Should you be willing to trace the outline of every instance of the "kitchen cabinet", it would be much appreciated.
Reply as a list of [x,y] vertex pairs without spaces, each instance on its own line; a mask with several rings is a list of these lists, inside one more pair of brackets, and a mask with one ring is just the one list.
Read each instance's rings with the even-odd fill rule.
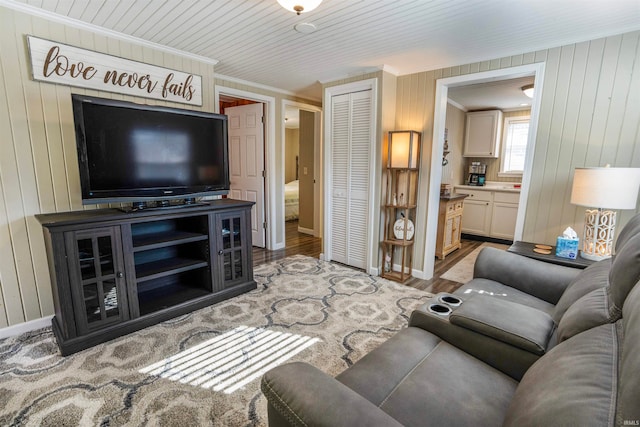
[[253,279],[250,211],[253,203],[222,198],[206,204],[169,209],[152,209],[126,213],[114,208],[35,215],[43,227],[50,269],[55,312],[52,327],[62,354],[67,355],[120,336],[232,297],[256,288],[256,283]]
[[498,158],[502,126],[502,112],[499,110],[490,110],[488,111],[471,112],[466,114],[466,120],[463,156],[468,157],[475,157]]
[[493,200],[493,193],[490,191],[462,189],[456,188],[456,193],[465,194],[468,196],[465,200],[464,207],[464,213],[462,219],[462,225],[461,229],[462,233],[484,236],[490,236],[491,218],[491,211]]
[[488,187],[483,187],[483,189],[470,189],[463,187],[456,187],[456,192],[462,194],[467,194],[469,198],[465,199],[461,231],[466,234],[489,237],[507,240],[513,240],[515,231],[515,227],[519,205],[519,192],[512,192],[493,190]]
[[436,256],[440,259],[444,259],[446,255],[460,248],[461,246],[461,227],[464,205],[464,199],[468,196],[461,194],[454,194],[450,196],[444,196],[440,198],[438,226],[436,242]]
[[519,193],[513,193],[495,192],[492,210],[491,219],[490,235],[493,237],[510,240],[513,240],[516,223],[518,209]]

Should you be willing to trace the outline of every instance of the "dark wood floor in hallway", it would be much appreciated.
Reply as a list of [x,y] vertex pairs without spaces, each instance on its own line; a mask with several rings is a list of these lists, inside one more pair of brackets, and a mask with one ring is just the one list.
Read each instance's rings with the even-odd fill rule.
[[[273,261],[297,254],[305,255],[318,258],[322,250],[321,239],[298,231],[298,221],[289,221],[285,223],[286,231],[286,240],[284,249],[272,251],[260,248],[253,247],[253,261],[254,265],[259,265],[263,263]],[[483,243],[479,241],[462,239],[462,248],[450,254],[443,260],[436,260],[435,264],[434,277],[429,280],[424,280],[413,278],[405,283],[408,286],[434,293],[443,292],[452,292],[462,285],[459,283],[444,279],[440,279],[441,275]]]

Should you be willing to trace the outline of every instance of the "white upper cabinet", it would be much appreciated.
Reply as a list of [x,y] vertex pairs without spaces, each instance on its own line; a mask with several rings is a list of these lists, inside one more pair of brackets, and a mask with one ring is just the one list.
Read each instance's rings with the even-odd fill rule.
[[466,114],[466,122],[464,148],[463,156],[468,157],[481,157],[498,158],[499,154],[499,145],[501,136],[502,124],[502,112],[499,110],[490,110],[488,111],[471,112]]

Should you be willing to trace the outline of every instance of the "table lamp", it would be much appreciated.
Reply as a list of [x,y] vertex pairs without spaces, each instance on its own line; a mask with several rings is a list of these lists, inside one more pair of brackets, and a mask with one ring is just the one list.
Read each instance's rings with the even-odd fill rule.
[[611,257],[612,253],[616,221],[616,210],[629,209],[635,209],[640,185],[640,168],[614,168],[608,167],[579,168],[575,169],[571,198],[571,204],[597,209],[586,209],[581,258],[597,261]]

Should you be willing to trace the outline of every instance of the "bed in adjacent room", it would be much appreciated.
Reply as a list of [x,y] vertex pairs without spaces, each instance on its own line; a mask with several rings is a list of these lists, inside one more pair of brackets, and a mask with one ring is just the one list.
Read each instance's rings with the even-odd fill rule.
[[289,221],[293,220],[298,219],[299,211],[299,180],[295,180],[285,184],[285,221]]

